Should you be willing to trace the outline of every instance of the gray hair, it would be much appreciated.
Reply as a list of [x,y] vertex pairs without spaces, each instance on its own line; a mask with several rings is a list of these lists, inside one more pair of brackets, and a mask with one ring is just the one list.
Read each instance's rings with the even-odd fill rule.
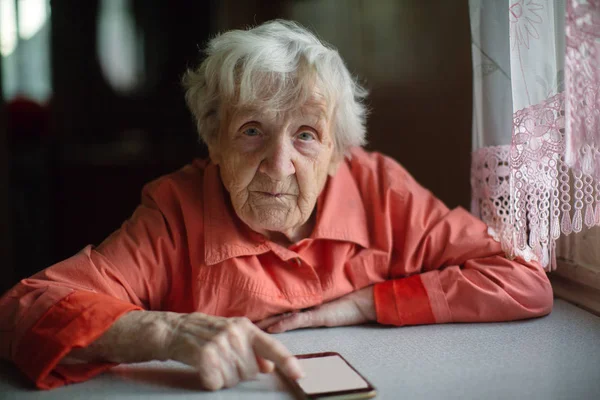
[[196,121],[199,137],[208,144],[218,136],[223,104],[233,108],[250,105],[277,111],[282,111],[304,104],[316,90],[325,97],[327,104],[333,112],[332,116],[336,151],[344,155],[351,146],[364,146],[366,133],[365,127],[367,111],[363,102],[368,93],[349,72],[337,50],[320,40],[313,34],[295,22],[280,20],[275,20],[247,30],[234,30],[218,35],[210,40],[205,50],[206,57],[197,69],[187,71],[183,78],[186,102]]

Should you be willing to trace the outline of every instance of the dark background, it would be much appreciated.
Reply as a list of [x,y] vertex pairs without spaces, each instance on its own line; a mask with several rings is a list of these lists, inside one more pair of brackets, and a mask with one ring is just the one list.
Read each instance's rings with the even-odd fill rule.
[[[112,82],[101,63],[120,59],[112,53],[101,54],[99,22],[116,20],[101,0],[51,0],[47,26],[35,37],[18,41],[14,55],[22,66],[37,62],[35,54],[24,50],[45,33],[47,41],[50,94],[41,100],[27,94],[27,90],[5,93],[11,81],[3,74],[0,107],[0,290],[5,290],[20,279],[74,254],[88,243],[98,244],[130,215],[138,203],[142,184],[176,169],[196,157],[207,156],[204,146],[198,143],[192,120],[185,106],[180,80],[184,70],[200,62],[199,50],[215,32],[257,24],[273,18],[295,19],[317,32],[320,37],[338,47],[349,68],[370,89],[368,133],[369,147],[395,157],[424,185],[451,207],[469,205],[469,173],[471,142],[471,69],[468,0],[297,0],[205,1],[121,0],[121,8],[136,33],[138,66],[143,71],[133,87],[125,90]],[[28,68],[20,68],[9,78],[29,82]],[[9,58],[0,57],[0,68],[7,68]],[[118,49],[121,41],[112,42]]]

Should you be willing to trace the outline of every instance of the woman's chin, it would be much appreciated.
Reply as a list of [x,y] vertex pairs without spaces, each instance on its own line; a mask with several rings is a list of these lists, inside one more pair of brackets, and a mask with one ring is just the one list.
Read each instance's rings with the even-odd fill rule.
[[289,231],[294,225],[289,223],[289,221],[284,218],[283,219],[284,215],[277,215],[281,213],[270,211],[272,212],[266,213],[261,213],[254,216],[248,224],[250,228],[256,231],[261,233],[268,232],[276,232],[283,233]]
[[249,225],[252,229],[258,232],[274,232],[283,233],[289,230],[290,227],[283,223],[276,221],[260,220],[262,221],[256,221],[254,225]]

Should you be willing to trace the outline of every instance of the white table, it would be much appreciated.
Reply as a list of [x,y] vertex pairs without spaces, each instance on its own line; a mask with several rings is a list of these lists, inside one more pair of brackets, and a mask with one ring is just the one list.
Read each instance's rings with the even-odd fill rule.
[[[552,315],[538,319],[506,323],[470,324],[452,324],[394,328],[375,325],[339,328],[300,330],[276,335],[295,354],[329,351],[338,351],[376,386],[381,399],[600,399],[600,318],[560,300],[556,300]],[[79,399],[176,399],[180,400],[215,399],[293,399],[286,385],[275,375],[262,375],[258,380],[244,383],[234,388],[212,393],[200,391],[192,371],[178,364],[153,362],[118,367],[85,383],[72,385],[50,391],[36,391],[9,363],[0,364],[0,399],[30,400]]]

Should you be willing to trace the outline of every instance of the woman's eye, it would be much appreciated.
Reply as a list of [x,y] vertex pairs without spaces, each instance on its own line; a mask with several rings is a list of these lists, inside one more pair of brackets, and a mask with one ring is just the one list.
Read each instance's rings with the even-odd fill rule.
[[244,135],[251,137],[257,136],[261,133],[260,132],[258,129],[254,128],[248,128],[243,131]]
[[310,141],[314,140],[314,136],[312,133],[308,132],[303,132],[298,135],[298,138],[303,141]]

